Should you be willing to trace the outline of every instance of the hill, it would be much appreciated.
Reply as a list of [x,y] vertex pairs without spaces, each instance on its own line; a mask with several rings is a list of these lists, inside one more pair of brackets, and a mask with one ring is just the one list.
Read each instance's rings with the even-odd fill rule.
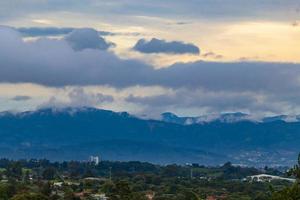
[[238,164],[261,166],[268,165],[292,165],[300,147],[300,122],[286,122],[282,120],[270,120],[263,122],[258,122],[246,120],[237,121],[215,120],[205,123],[196,123],[189,125],[184,125],[177,123],[154,120],[146,120],[137,118],[125,112],[121,113],[91,108],[74,108],[54,109],[50,108],[35,111],[14,114],[7,112],[0,114],[0,157],[19,158],[47,158],[53,160],[82,160],[87,159],[89,155],[101,155],[103,159],[116,160],[137,160],[158,163],[197,163],[213,165],[229,161]]

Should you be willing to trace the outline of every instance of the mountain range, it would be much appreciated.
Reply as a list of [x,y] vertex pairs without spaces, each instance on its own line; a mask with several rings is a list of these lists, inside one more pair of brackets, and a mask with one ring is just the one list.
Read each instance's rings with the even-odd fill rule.
[[171,113],[163,113],[161,120],[141,119],[125,112],[120,113],[111,111],[92,108],[48,108],[34,111],[17,113],[4,112],[0,113],[0,157],[16,159],[23,158],[46,158],[52,160],[86,160],[91,155],[99,155],[102,159],[123,161],[134,160],[145,161],[162,164],[173,163],[181,164],[188,163],[197,163],[207,165],[217,165],[229,161],[235,164],[257,166],[269,165],[274,166],[282,165],[287,166],[293,165],[300,149],[300,122],[296,120],[287,120],[288,116],[278,116],[270,118],[265,118],[259,121],[252,120],[247,114],[239,113],[228,113],[211,117],[179,117]]
[[245,121],[256,122],[256,123],[267,122],[279,121],[290,122],[300,122],[300,115],[291,116],[287,115],[282,115],[267,117],[260,118],[256,118],[248,114],[242,113],[241,112],[231,113],[216,114],[208,115],[204,115],[196,117],[180,117],[173,113],[167,112],[162,114],[161,115],[161,120],[166,122],[175,123],[183,125],[200,124],[215,122],[217,121],[225,123],[233,123]]

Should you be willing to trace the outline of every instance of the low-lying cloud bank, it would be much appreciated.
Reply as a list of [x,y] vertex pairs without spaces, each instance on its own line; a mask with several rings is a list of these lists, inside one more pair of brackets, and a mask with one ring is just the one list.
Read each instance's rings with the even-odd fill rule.
[[200,50],[196,45],[192,44],[188,44],[183,42],[177,41],[167,42],[169,41],[167,41],[154,38],[149,41],[145,40],[146,39],[141,39],[137,42],[133,48],[133,49],[142,53],[157,53],[176,54],[200,54]]
[[73,89],[67,93],[68,100],[62,101],[59,97],[53,96],[47,101],[38,106],[38,108],[47,108],[52,107],[56,108],[67,107],[93,107],[98,106],[104,103],[111,103],[114,101],[114,97],[110,95],[106,95],[101,93],[90,93],[86,92],[83,88],[79,87]]

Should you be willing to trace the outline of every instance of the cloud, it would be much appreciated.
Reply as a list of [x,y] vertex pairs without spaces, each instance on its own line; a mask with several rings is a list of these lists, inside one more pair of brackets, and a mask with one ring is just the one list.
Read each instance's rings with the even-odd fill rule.
[[38,108],[53,107],[57,108],[66,107],[92,107],[90,106],[96,107],[105,103],[111,103],[114,101],[114,97],[110,95],[105,95],[101,93],[96,93],[86,92],[84,88],[78,87],[77,87],[68,92],[67,96],[67,100],[62,100],[55,96],[50,97],[50,99],[46,102],[38,106]]
[[244,92],[222,91],[217,92],[198,89],[176,89],[171,92],[169,90],[162,94],[154,95],[142,96],[131,94],[125,99],[129,103],[138,105],[140,109],[139,113],[143,114],[147,114],[148,117],[158,117],[163,112],[167,112],[171,111],[180,113],[184,115],[194,115],[218,113],[227,112],[242,112],[251,114],[253,118],[260,118],[267,115],[278,115],[282,114],[293,115],[298,115],[300,111],[299,102],[299,95],[293,96],[294,97],[283,95],[272,95],[257,91],[258,92]]
[[[68,34],[77,29],[78,28],[64,27],[60,28],[56,27],[22,27],[18,28],[14,28],[19,32],[24,36],[27,37],[48,36],[66,35]],[[97,31],[100,36],[114,35],[114,33],[103,31]]]
[[16,30],[22,34],[22,35],[30,37],[41,36],[52,36],[63,35],[71,33],[74,29],[75,28],[65,28],[47,27],[31,27],[29,28],[23,27],[19,28],[16,28]]
[[154,0],[150,2],[146,0],[116,0],[112,2],[93,0],[87,0],[83,1],[75,0],[66,0],[62,1],[56,0],[45,0],[41,1],[37,0],[15,1],[6,1],[2,0],[0,3],[0,19],[22,18],[24,16],[30,16],[35,14],[44,12],[51,13],[55,13],[59,12],[88,14],[98,16],[103,16],[107,15],[112,16],[135,16],[139,15],[156,16],[165,16],[177,18],[180,16],[185,16],[185,18],[206,19],[212,19],[216,18],[223,19],[250,19],[272,20],[276,19],[285,20],[290,20],[298,16],[298,14],[295,10],[299,9],[299,0],[285,0],[283,4],[281,0],[265,0],[263,3],[259,0],[246,1],[236,0],[228,0],[225,2],[218,0],[192,0],[188,1],[176,0]]
[[34,83],[43,85],[56,87],[70,85],[107,85],[118,88],[124,88],[138,85],[145,86],[154,86],[156,85],[169,88],[198,88],[216,91],[257,91],[276,92],[281,93],[287,91],[295,91],[299,90],[299,83],[300,69],[299,64],[285,63],[243,62],[224,63],[222,62],[207,62],[201,61],[190,63],[180,63],[161,69],[155,69],[151,66],[136,60],[127,60],[121,59],[112,53],[95,49],[87,49],[80,51],[74,51],[66,41],[62,40],[41,39],[33,42],[24,42],[18,33],[11,29],[7,28],[0,28],[0,61],[1,65],[0,70],[0,82],[21,83]]
[[80,51],[74,51],[66,41],[62,40],[40,39],[33,42],[24,42],[18,32],[8,28],[0,28],[0,61],[1,65],[0,70],[0,82],[21,83],[34,83],[48,86],[57,87],[69,85],[79,85],[83,86],[92,85],[107,85],[117,88],[124,88],[138,85],[145,86],[160,86],[168,88],[197,88],[215,91],[257,91],[276,92],[280,93],[288,91],[299,91],[299,86],[300,69],[299,64],[285,63],[245,62],[235,62],[231,63],[215,62],[207,62],[201,61],[190,63],[180,63],[161,69],[155,69],[151,66],[136,60],[127,60],[121,59],[112,53],[95,49],[87,49]]
[[[293,112],[300,111],[300,93],[300,64],[290,63],[250,62],[209,62],[201,61],[189,63],[178,63],[165,68],[158,69],[139,61],[122,59],[110,52],[97,49],[84,49],[76,52],[65,39],[39,39],[35,41],[25,42],[17,31],[4,27],[0,27],[0,83],[32,83],[52,87],[79,86],[79,88],[94,85],[113,88],[122,91],[134,86],[141,86],[140,93],[148,95],[142,92],[143,88],[157,86],[164,89],[166,93],[155,94],[144,96],[134,93],[126,98],[126,102],[160,111],[167,108],[176,109],[182,108],[195,110],[202,108],[212,111],[216,110],[221,111],[225,109],[231,110],[270,111],[276,113]],[[68,93],[68,101],[61,101],[58,97],[54,97],[47,103],[52,105],[59,104],[92,106],[107,102],[113,102],[114,97],[100,93],[94,93],[88,92],[83,89],[77,89]]]
[[252,61],[258,60],[261,58],[258,56],[254,56],[252,57],[241,57],[237,60],[244,62],[246,62],[249,61],[247,62]]
[[221,59],[223,58],[223,56],[219,54],[217,54],[213,52],[208,52],[204,54],[202,54],[202,57],[206,58]]
[[184,25],[191,24],[191,22],[188,22],[180,21],[175,23],[177,24],[175,25]]
[[12,98],[11,99],[11,100],[16,101],[26,101],[31,99],[31,97],[29,96],[16,96]]
[[65,39],[72,47],[72,48],[76,50],[91,49],[107,50],[107,49],[115,44],[112,43],[106,42],[104,38],[100,37],[98,31],[94,30],[96,29],[87,28],[83,28],[81,29],[75,29],[66,36]]
[[[158,116],[163,112],[178,110],[184,108],[187,110],[191,109],[193,110],[197,110],[201,109],[207,112],[212,113],[223,111],[231,112],[229,111],[239,111],[250,112],[254,110],[261,110],[259,111],[266,110],[263,108],[257,109],[260,103],[257,99],[257,95],[253,93],[221,92],[214,92],[206,91],[198,89],[194,90],[186,89],[177,89],[172,92],[158,95],[150,96],[143,96],[129,95],[126,99],[127,102],[136,104],[141,106],[144,108],[143,113],[146,113],[151,110],[151,115]],[[274,111],[274,108],[268,110]]]
[[39,18],[37,19],[33,19],[32,22],[43,25],[53,25],[54,23],[52,20]]
[[200,54],[200,50],[197,46],[193,44],[189,44],[178,41],[167,42],[167,41],[154,38],[149,41],[144,40],[146,39],[141,39],[137,42],[133,48],[133,49],[142,53],[158,53],[177,54]]
[[[0,30],[0,61],[1,65],[0,70],[0,82],[19,83],[34,83],[49,86],[84,85],[108,85],[112,84],[119,87],[124,87],[136,84],[137,78],[143,81],[143,77],[136,77],[133,81],[129,78],[133,73],[137,76],[146,74],[154,69],[138,61],[132,60],[123,60],[119,58],[112,53],[104,51],[99,51],[93,43],[89,47],[90,41],[98,40],[94,36],[86,42],[85,40],[87,35],[83,34],[77,39],[71,40],[73,44],[71,48],[70,43],[64,40],[45,39],[41,39],[31,42],[24,42],[19,33],[10,28],[2,27]],[[89,48],[79,51],[74,51],[72,47],[80,48]]]
[[298,27],[299,26],[299,22],[298,21],[294,21],[292,24],[293,27]]
[[71,101],[72,104],[77,105],[87,106],[88,105],[96,105],[101,104],[107,102],[113,102],[114,100],[113,96],[109,95],[105,95],[101,93],[86,93],[84,89],[82,88],[76,88],[69,92],[68,96]]

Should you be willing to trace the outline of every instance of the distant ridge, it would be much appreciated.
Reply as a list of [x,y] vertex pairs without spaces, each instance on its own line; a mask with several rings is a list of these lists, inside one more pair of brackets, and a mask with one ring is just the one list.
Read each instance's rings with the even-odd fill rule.
[[231,113],[225,113],[217,115],[217,114],[208,115],[204,115],[196,117],[180,117],[175,114],[170,112],[166,112],[161,114],[161,118],[160,119],[165,122],[174,123],[184,125],[198,124],[209,123],[219,121],[217,122],[229,123],[233,123],[245,121],[260,123],[265,123],[277,121],[292,122],[299,122],[300,120],[300,116],[298,115],[295,116],[281,115],[257,119],[248,114],[243,113],[239,112]]
[[101,155],[102,159],[127,161],[132,160],[148,161],[161,164],[170,163],[197,163],[211,165],[222,164],[227,161],[239,164],[260,166],[269,165],[293,165],[295,157],[300,149],[300,122],[296,121],[292,123],[284,121],[288,117],[282,116],[275,118],[269,118],[259,122],[248,119],[248,115],[241,113],[234,113],[226,114],[204,121],[205,118],[183,118],[170,113],[164,113],[162,120],[141,119],[126,112],[119,112],[85,107],[83,108],[47,108],[34,111],[17,113],[4,112],[0,113],[0,157],[17,158],[47,158],[53,160],[84,160],[90,155]]
[[[229,123],[233,123],[245,121],[261,123],[265,123],[277,121],[292,122],[300,122],[300,115],[279,115],[268,117],[259,118],[255,118],[248,114],[240,112],[225,113],[219,114],[203,115],[196,117],[188,117],[190,116],[181,117],[171,112],[166,112],[161,114],[161,116],[158,120],[165,122],[179,124],[184,125],[199,124],[215,122]],[[15,112],[6,111],[0,112],[0,117],[8,116],[21,117],[30,115],[35,114],[45,115],[56,114],[67,114],[71,115],[82,112],[100,112],[98,111],[117,114],[128,117],[139,118],[138,116],[132,115],[127,112],[114,112],[110,110],[106,110],[89,107],[46,107],[47,108],[42,108],[35,111]]]

